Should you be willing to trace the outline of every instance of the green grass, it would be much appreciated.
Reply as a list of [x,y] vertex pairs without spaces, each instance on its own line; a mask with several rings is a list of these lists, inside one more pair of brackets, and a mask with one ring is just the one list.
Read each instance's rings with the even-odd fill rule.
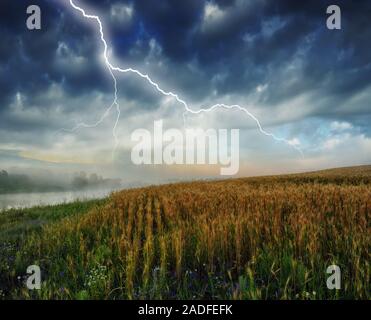
[[72,203],[68,203],[50,206],[37,206],[25,209],[11,209],[0,213],[0,241],[15,240],[24,237],[31,232],[39,230],[40,231],[42,226],[48,223],[56,222],[66,217],[70,217],[76,215],[81,215],[87,212],[93,208],[104,204],[108,200],[92,200],[88,201],[77,201]]
[[108,199],[99,199],[101,200],[80,201],[50,206],[40,206],[24,209],[11,209],[0,213],[0,299],[5,296],[5,292],[11,290],[13,286],[23,285],[23,282],[15,282],[14,279],[17,278],[16,266],[17,260],[20,256],[19,254],[22,250],[30,237],[39,235],[45,226],[55,224],[67,217],[77,217],[82,215],[97,207],[104,205]]

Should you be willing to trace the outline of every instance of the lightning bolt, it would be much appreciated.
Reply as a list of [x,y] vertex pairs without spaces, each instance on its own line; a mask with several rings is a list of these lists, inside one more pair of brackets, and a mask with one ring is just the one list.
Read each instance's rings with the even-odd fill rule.
[[87,14],[84,9],[76,5],[73,0],[68,0],[72,8],[80,12],[84,18],[94,20],[97,24],[99,28],[100,39],[104,47],[103,55],[105,63],[114,83],[114,100],[110,106],[96,123],[92,124],[78,123],[73,129],[60,129],[64,131],[73,132],[82,127],[89,128],[98,126],[107,116],[113,107],[116,107],[117,115],[112,132],[115,142],[114,152],[118,146],[119,142],[116,132],[118,122],[120,118],[120,107],[118,102],[117,89],[117,81],[114,72],[125,73],[132,73],[144,79],[156,89],[160,93],[165,96],[171,97],[184,106],[185,110],[183,117],[186,113],[199,114],[213,111],[218,108],[229,109],[227,110],[235,109],[239,110],[249,116],[256,124],[261,134],[272,138],[276,141],[286,143],[295,149],[303,156],[302,150],[293,142],[283,138],[278,137],[272,133],[268,132],[264,130],[258,118],[245,108],[237,104],[229,105],[218,103],[206,108],[202,108],[195,110],[189,107],[188,104],[175,93],[163,90],[149,75],[132,68],[123,68],[113,65],[108,58],[108,46],[104,35],[103,26],[99,16]]

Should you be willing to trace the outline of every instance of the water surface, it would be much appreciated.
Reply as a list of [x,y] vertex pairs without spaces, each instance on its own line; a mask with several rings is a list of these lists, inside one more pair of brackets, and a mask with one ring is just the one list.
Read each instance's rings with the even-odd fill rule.
[[37,206],[54,205],[58,204],[71,202],[79,200],[100,199],[108,196],[112,192],[111,188],[110,190],[106,189],[107,190],[94,190],[72,191],[55,192],[29,193],[5,194],[0,194],[0,211],[1,211],[13,208],[27,208]]

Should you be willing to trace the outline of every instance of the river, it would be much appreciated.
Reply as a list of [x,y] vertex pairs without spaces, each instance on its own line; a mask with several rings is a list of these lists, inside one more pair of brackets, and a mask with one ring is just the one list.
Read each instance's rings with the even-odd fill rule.
[[100,199],[108,196],[113,190],[84,190],[82,191],[73,191],[53,192],[31,193],[0,194],[0,211],[2,211],[14,208],[27,208],[36,206],[53,205],[71,202],[79,200]]

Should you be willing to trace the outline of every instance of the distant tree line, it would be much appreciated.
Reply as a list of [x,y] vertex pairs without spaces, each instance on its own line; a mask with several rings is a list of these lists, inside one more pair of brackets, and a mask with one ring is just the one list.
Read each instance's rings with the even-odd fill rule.
[[89,175],[85,172],[84,171],[77,173],[73,178],[72,182],[72,186],[76,189],[93,188],[106,188],[104,187],[111,188],[116,188],[120,187],[121,183],[121,179],[104,179],[100,176],[94,173]]
[[112,189],[120,188],[121,184],[121,179],[106,179],[96,174],[88,174],[84,172],[80,172],[75,174],[69,183],[56,180],[46,181],[40,181],[25,174],[11,174],[4,170],[0,170],[0,194],[8,193],[29,192],[65,191],[72,190],[103,188]]
[[43,191],[41,187],[42,186],[36,186],[31,179],[27,175],[23,174],[10,174],[6,171],[1,169],[0,174],[0,193],[19,192],[29,192],[34,190],[39,191]]

